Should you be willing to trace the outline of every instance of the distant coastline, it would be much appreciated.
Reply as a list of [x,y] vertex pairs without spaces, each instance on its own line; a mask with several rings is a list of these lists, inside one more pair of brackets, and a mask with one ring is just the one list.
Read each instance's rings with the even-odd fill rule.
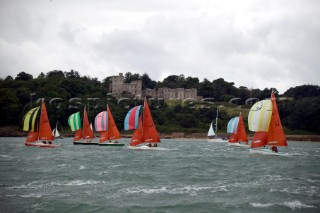
[[[207,133],[188,133],[176,132],[174,133],[160,133],[160,138],[163,139],[207,139]],[[19,130],[14,126],[6,126],[4,127],[0,127],[0,137],[26,137],[27,133]],[[286,135],[287,140],[290,141],[305,141],[316,142],[320,142],[320,135]],[[123,139],[124,138],[131,138],[131,134],[122,134]],[[63,137],[73,137],[73,134],[67,133],[63,135],[65,136]],[[229,134],[222,134],[218,136],[227,138]],[[249,137],[249,140],[251,140],[251,137]]]

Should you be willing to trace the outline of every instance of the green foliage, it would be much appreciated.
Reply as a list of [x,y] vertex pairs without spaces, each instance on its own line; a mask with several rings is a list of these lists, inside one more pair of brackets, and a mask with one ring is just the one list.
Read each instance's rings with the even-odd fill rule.
[[[25,113],[32,107],[39,105],[39,98],[45,98],[49,117],[52,126],[58,121],[68,130],[67,118],[73,113],[78,111],[83,112],[83,106],[87,106],[91,122],[97,113],[106,109],[107,103],[112,112],[118,128],[123,129],[124,118],[131,107],[143,104],[143,99],[135,99],[119,101],[110,95],[111,77],[106,77],[102,82],[88,76],[80,76],[78,72],[73,70],[69,71],[54,70],[45,74],[41,73],[37,78],[33,79],[32,75],[21,71],[14,80],[10,75],[0,82],[0,104],[1,116],[0,125],[19,125]],[[125,81],[142,80],[142,88],[157,88],[161,87],[178,88],[197,88],[199,95],[209,99],[204,102],[173,100],[166,100],[150,99],[149,104],[157,129],[161,132],[207,132],[210,124],[216,117],[216,108],[220,109],[218,127],[218,132],[225,132],[227,124],[231,117],[239,114],[240,109],[243,113],[244,122],[247,122],[248,109],[254,103],[246,100],[250,98],[256,98],[260,100],[270,98],[271,90],[276,88],[254,89],[249,89],[245,86],[235,87],[233,82],[226,82],[222,77],[211,82],[207,78],[200,82],[198,78],[190,77],[185,78],[185,75],[170,75],[161,82],[154,82],[146,73],[142,75],[128,72],[125,76]],[[311,85],[304,85],[292,88],[285,92],[284,96],[293,98],[284,100],[277,99],[281,119],[286,131],[293,132],[311,132],[320,134],[320,100],[319,86]]]

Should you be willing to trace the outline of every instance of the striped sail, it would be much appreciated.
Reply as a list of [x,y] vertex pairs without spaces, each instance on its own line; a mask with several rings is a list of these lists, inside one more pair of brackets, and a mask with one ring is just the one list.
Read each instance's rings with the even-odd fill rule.
[[131,109],[127,114],[125,118],[124,125],[124,130],[129,130],[136,129],[138,128],[138,124],[139,116],[141,108],[141,105],[140,105]]
[[227,129],[227,133],[236,133],[237,131],[239,121],[239,117],[235,117],[233,118],[228,122]]
[[80,129],[81,129],[81,123],[80,116],[80,112],[76,112],[78,113],[75,113],[70,116],[69,115],[68,122],[68,123],[71,129],[71,131],[76,131]]
[[36,120],[40,112],[40,106],[38,107],[33,108],[27,112],[24,116],[23,121],[23,131],[28,131],[35,132],[36,130]]
[[94,123],[96,132],[97,131],[107,131],[108,129],[108,115],[107,111],[103,111],[99,113],[98,113],[96,117],[95,116],[95,121]]
[[256,103],[251,107],[248,118],[249,130],[256,132],[268,132],[271,119],[272,111],[272,101],[270,100],[263,100]]

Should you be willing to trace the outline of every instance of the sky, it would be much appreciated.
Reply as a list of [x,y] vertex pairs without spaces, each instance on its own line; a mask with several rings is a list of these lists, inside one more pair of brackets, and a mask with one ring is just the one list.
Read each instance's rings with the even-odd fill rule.
[[234,82],[236,87],[243,86],[249,88],[277,88],[281,94],[291,87],[307,84],[320,85],[320,0],[253,0],[226,0],[220,1],[210,0],[17,0],[0,0],[0,78],[10,75],[14,78],[22,71],[32,74],[35,79],[41,72],[46,73],[53,70],[69,71],[73,69],[84,75],[102,80],[106,77],[128,72],[142,74],[147,73],[152,80],[161,81],[169,75],[180,75],[196,77],[201,81],[205,78],[211,81],[221,78],[229,82]]

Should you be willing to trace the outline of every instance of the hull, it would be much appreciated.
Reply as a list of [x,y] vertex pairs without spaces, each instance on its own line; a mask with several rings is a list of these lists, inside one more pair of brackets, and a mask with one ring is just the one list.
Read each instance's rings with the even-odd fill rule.
[[251,154],[255,154],[270,155],[277,155],[275,156],[286,155],[283,153],[279,153],[278,151],[278,153],[271,151],[273,150],[267,149],[249,149],[250,153]]
[[165,148],[159,147],[150,147],[146,145],[142,145],[144,146],[129,146],[129,149],[140,150],[155,150],[153,151],[161,150],[165,150]]
[[26,141],[25,146],[39,147],[44,148],[56,148],[60,146],[59,144],[43,144],[42,142],[32,143],[27,143]]
[[97,142],[93,142],[81,141],[77,141],[72,143],[75,145],[98,145],[98,143]]
[[234,143],[229,143],[228,141],[228,145],[232,146],[236,146],[245,147],[249,148],[251,146],[248,144],[246,144],[238,142]]
[[115,143],[111,142],[113,143],[99,143],[99,146],[124,146],[124,144],[122,143]]
[[210,138],[206,140],[209,142],[212,142],[225,143],[229,141],[221,138],[214,138],[210,139]]

